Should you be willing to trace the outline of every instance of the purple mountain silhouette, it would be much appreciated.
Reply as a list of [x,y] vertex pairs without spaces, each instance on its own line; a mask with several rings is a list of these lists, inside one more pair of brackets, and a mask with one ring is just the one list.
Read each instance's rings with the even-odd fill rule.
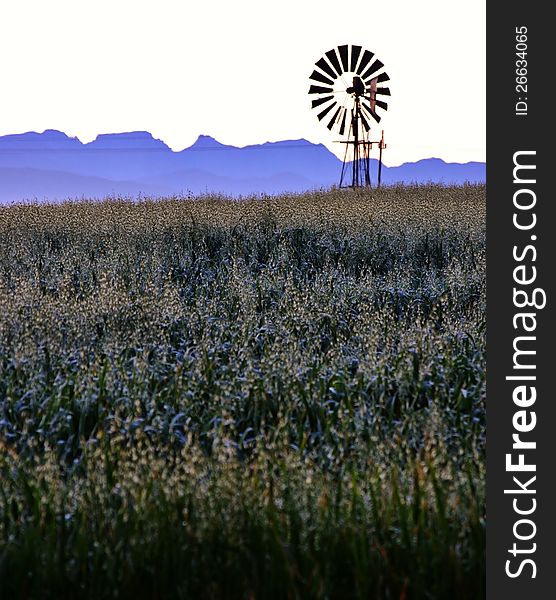
[[[86,144],[59,131],[48,130],[42,133],[31,132],[0,137],[0,203],[32,199],[53,200],[78,197],[96,198],[114,194],[130,196],[144,195],[157,196],[192,193],[217,192],[233,195],[260,193],[298,192],[337,184],[342,162],[322,144],[313,144],[303,139],[260,144],[240,148],[223,144],[209,136],[201,135],[192,146],[176,153],[163,142],[144,131],[100,135],[93,141]],[[433,182],[444,183],[485,182],[485,163],[446,163],[436,157],[395,167],[383,167],[383,183],[418,183]],[[376,172],[376,160],[372,166],[373,177]]]

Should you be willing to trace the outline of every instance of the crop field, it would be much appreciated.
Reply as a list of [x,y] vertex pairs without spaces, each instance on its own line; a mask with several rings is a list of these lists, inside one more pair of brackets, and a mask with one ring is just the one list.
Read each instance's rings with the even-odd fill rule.
[[378,191],[335,190],[304,195],[233,200],[217,197],[128,201],[123,199],[0,207],[0,599],[293,599],[476,600],[484,597],[485,551],[485,187],[471,186],[386,187]]

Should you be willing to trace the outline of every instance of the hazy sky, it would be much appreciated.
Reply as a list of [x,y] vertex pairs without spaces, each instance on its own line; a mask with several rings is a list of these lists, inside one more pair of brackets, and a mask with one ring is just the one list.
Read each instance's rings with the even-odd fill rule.
[[210,134],[221,142],[240,146],[268,141],[303,138],[323,143],[339,154],[335,138],[316,118],[307,93],[313,65],[326,51],[341,44],[358,44],[372,51],[382,60],[391,79],[389,108],[381,123],[388,146],[384,158],[391,165],[436,155],[450,161],[485,160],[485,0],[408,0],[356,1],[349,3],[338,0],[193,0],[2,0],[0,7],[0,135],[56,128],[87,142],[100,133],[147,130],[177,151],[192,144],[199,134]]

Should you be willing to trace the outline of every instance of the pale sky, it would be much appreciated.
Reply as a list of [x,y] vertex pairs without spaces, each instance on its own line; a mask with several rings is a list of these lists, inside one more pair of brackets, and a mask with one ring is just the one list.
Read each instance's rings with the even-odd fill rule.
[[1,0],[0,9],[0,135],[56,128],[87,143],[101,133],[147,130],[177,151],[191,145],[200,134],[210,135],[227,144],[239,146],[301,137],[323,144],[340,155],[342,148],[310,107],[309,78],[315,61],[330,49],[342,44],[358,44],[371,51],[385,64],[392,96],[376,134],[384,127],[388,147],[383,157],[388,166],[435,156],[451,162],[485,161],[486,78],[485,73],[485,0],[374,0],[346,2],[339,0],[195,0]]

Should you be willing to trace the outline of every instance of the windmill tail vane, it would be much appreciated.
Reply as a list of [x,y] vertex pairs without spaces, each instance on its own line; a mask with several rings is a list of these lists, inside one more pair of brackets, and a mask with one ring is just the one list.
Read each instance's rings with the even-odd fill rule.
[[378,124],[381,120],[380,111],[387,111],[389,105],[381,97],[391,96],[389,87],[382,85],[391,79],[384,70],[384,64],[371,52],[358,45],[341,45],[328,51],[315,64],[315,68],[310,76],[309,94],[312,98],[311,107],[316,110],[319,121],[324,121],[330,131],[337,131],[342,139],[337,141],[346,145],[339,186],[361,187],[371,185],[370,160],[373,145],[379,148],[377,184],[380,187],[382,168],[382,152],[386,147],[383,130],[380,140],[371,140],[371,122]]

